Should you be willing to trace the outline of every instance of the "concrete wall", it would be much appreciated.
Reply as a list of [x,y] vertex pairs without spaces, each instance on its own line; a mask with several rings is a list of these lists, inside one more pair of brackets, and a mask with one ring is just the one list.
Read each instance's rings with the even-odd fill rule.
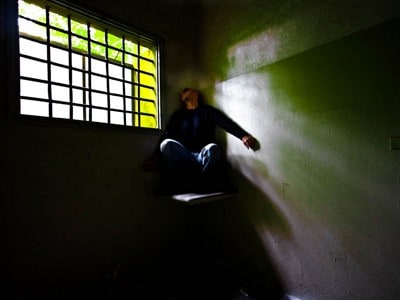
[[228,156],[237,174],[237,183],[241,190],[241,197],[269,257],[288,293],[301,299],[397,299],[400,294],[400,280],[398,276],[400,265],[400,209],[399,205],[400,179],[398,168],[400,161],[400,152],[390,148],[390,138],[400,136],[400,89],[399,85],[400,49],[400,3],[396,1],[286,1],[214,1],[204,6],[202,30],[202,74],[198,81],[210,99],[252,133],[260,141],[260,150],[253,153],[248,151],[233,137],[227,136]]

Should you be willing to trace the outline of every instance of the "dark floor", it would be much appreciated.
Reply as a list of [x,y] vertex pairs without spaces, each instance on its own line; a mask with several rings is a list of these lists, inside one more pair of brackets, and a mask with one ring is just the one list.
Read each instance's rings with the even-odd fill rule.
[[234,270],[222,264],[211,265],[200,261],[194,264],[188,263],[180,266],[172,264],[165,268],[138,274],[133,274],[117,268],[113,271],[108,278],[100,283],[85,284],[81,286],[67,287],[54,289],[48,286],[39,286],[19,288],[8,293],[3,289],[1,299],[31,300],[40,299],[45,300],[49,299],[60,300],[137,300],[238,300],[262,300],[266,299],[281,300],[286,299],[280,286],[273,282],[253,274],[248,274]]
[[117,279],[108,287],[105,299],[139,299],[192,300],[215,299],[227,300],[264,299],[283,299],[283,291],[273,283],[269,286],[265,279],[253,274],[242,273],[231,269],[222,263],[213,265],[201,261],[193,265],[193,262],[178,266],[176,265],[163,270],[155,271],[139,278],[125,276],[125,278]]
[[[107,288],[107,293],[105,299],[118,299],[193,300],[217,299],[222,300],[244,300],[248,299],[257,300],[276,299],[280,300],[284,299],[284,291],[271,265],[271,269],[258,270],[254,267],[249,267],[246,262],[250,258],[242,253],[237,255],[229,244],[228,231],[232,231],[233,240],[239,239],[249,247],[254,249],[256,245],[248,240],[256,240],[256,237],[250,238],[252,226],[248,225],[249,231],[245,231],[248,220],[239,218],[240,210],[232,204],[229,206],[221,200],[216,203],[199,206],[183,211],[186,218],[185,226],[187,230],[185,237],[182,241],[175,241],[170,253],[164,253],[157,267],[139,276],[125,273],[116,278]],[[240,223],[240,232],[235,230],[234,223]],[[253,249],[249,254],[255,253]]]
[[170,246],[161,253],[155,255],[151,262],[145,262],[139,267],[137,263],[122,266],[118,265],[112,267],[98,279],[91,278],[92,283],[76,280],[72,283],[56,283],[52,286],[38,280],[30,287],[18,282],[13,287],[7,286],[11,293],[11,297],[0,297],[4,299],[16,299],[23,300],[27,299],[86,300],[123,300],[127,299],[150,300],[248,300],[285,299],[283,288],[273,267],[266,260],[264,249],[260,243],[251,223],[236,202],[229,200],[203,204],[195,207],[179,206],[182,217],[182,231],[169,241]]

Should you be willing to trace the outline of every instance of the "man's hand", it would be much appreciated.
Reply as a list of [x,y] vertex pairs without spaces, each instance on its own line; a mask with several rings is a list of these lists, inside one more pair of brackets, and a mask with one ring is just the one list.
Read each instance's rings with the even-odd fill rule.
[[250,135],[247,135],[245,136],[241,139],[246,148],[249,149],[249,148],[253,150],[255,150],[256,144],[256,139]]

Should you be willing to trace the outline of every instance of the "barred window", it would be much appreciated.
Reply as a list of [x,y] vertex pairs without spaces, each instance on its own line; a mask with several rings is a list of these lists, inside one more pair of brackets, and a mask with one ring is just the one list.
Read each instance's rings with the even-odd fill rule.
[[112,124],[145,128],[159,128],[159,70],[158,66],[159,46],[156,41],[116,23],[102,20],[85,12],[48,1],[26,0],[19,0],[18,7],[20,82],[20,114],[35,116]]

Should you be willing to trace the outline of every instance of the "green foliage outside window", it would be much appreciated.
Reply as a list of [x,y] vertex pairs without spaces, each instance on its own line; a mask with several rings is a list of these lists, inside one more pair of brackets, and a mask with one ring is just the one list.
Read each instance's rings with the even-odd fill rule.
[[75,18],[51,6],[48,12],[48,22],[46,7],[40,1],[34,2],[19,0],[19,31],[21,35],[43,42],[47,42],[47,29],[49,29],[49,44],[81,54],[87,57],[93,57],[101,60],[128,68],[133,85],[129,92],[133,96],[132,100],[133,104],[132,125],[151,128],[158,128],[158,121],[157,46],[147,42],[141,43],[139,38],[135,36],[131,38],[121,34],[120,31],[102,27],[99,23],[81,21],[82,17]]

